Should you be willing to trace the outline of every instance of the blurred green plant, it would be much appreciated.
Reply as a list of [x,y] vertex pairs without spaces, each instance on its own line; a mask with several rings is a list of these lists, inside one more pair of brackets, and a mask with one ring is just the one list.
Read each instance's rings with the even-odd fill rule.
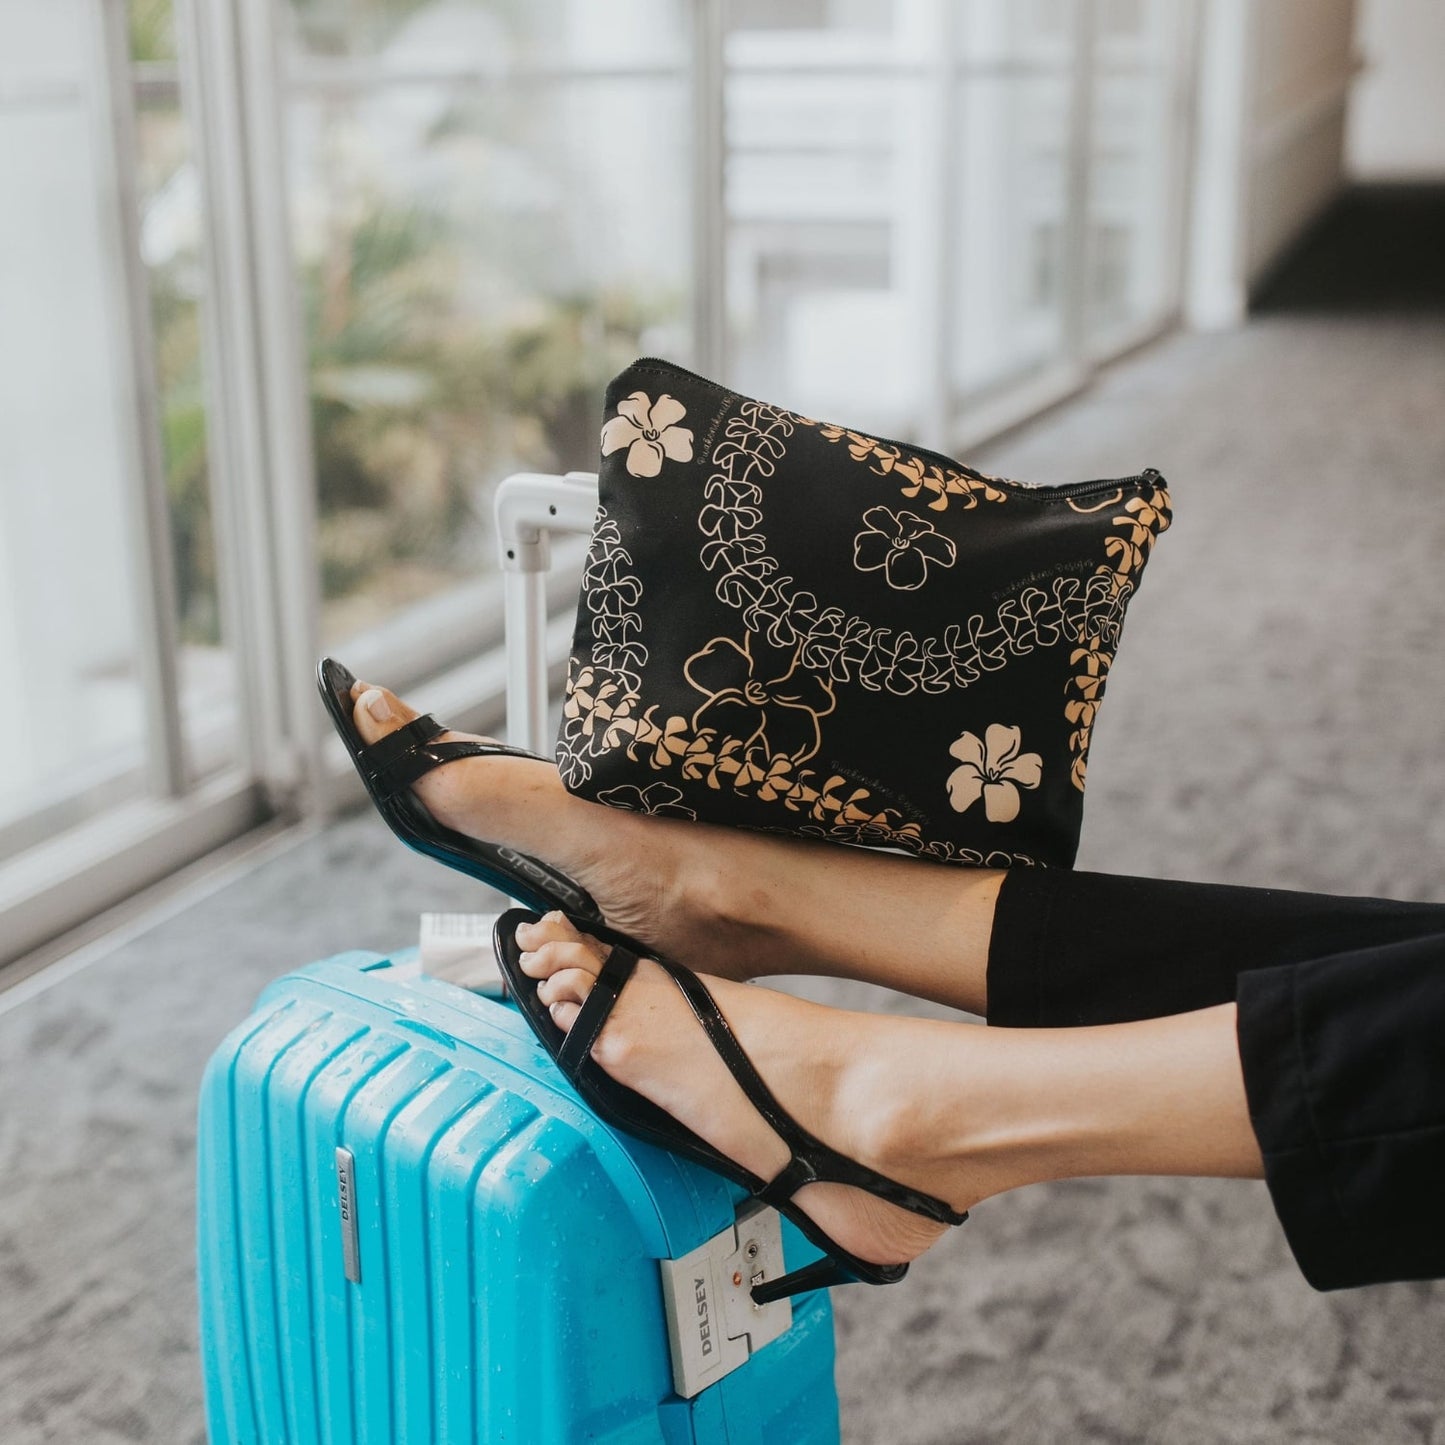
[[[290,9],[308,50],[313,54],[335,56],[380,52],[413,15],[436,4],[436,0],[291,0]],[[550,17],[537,0],[486,0],[485,9],[510,33],[519,36],[539,29],[546,37]]]
[[[625,286],[556,292],[547,223],[534,235],[512,224],[476,236],[433,209],[362,195],[343,181],[327,203],[329,219],[315,257],[301,265],[300,286],[309,351],[309,399],[318,505],[318,559],[324,600],[331,605],[374,592],[373,616],[462,576],[489,570],[490,499],[496,481],[514,469],[558,470],[595,464],[605,383],[637,354],[644,332],[682,312],[682,294],[649,284],[645,298]],[[199,294],[200,257],[189,248],[151,269],[151,289],[181,635],[189,643],[216,644],[221,636],[210,500]],[[341,53],[378,46],[429,0],[292,0],[292,9],[314,49]],[[174,59],[172,0],[127,0],[133,61]],[[156,197],[188,158],[177,110],[141,119],[152,127],[141,149],[156,161],[145,190]],[[498,21],[520,38],[536,20],[528,0],[491,0]],[[454,109],[438,122],[434,142],[451,127],[478,126]]]
[[319,546],[323,596],[332,600],[358,590],[380,569],[408,562],[451,575],[486,569],[490,495],[496,481],[511,470],[584,467],[594,459],[604,383],[634,355],[644,328],[676,310],[679,298],[658,295],[645,304],[624,288],[532,300],[512,320],[490,328],[458,308],[465,265],[446,221],[431,211],[372,203],[360,221],[342,230],[302,275],[311,347],[311,412],[318,488]]
[[[488,570],[489,503],[496,480],[516,469],[562,470],[594,463],[605,382],[636,355],[645,328],[677,312],[681,298],[658,293],[645,304],[629,289],[608,289],[530,300],[512,320],[490,329],[458,308],[463,264],[445,222],[430,212],[376,205],[338,234],[301,274],[310,350],[310,404],[318,503],[318,546],[323,598],[331,603],[355,594],[398,566],[414,568],[413,589],[427,590],[453,577]],[[182,637],[213,644],[220,638],[206,460],[206,431],[198,309],[184,284],[190,261],[156,269],[152,290]]]
[[131,61],[141,63],[170,61],[176,59],[176,52],[172,0],[128,0],[127,10]]

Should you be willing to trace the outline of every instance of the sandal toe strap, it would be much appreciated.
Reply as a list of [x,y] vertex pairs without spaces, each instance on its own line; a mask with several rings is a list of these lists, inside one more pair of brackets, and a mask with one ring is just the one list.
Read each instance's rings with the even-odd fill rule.
[[430,714],[424,714],[360,750],[358,761],[372,790],[380,797],[392,797],[402,792],[423,775],[442,764],[466,757],[503,755],[535,758],[535,753],[501,744],[458,740],[445,742],[433,741],[448,729]]
[[557,1056],[558,1065],[569,1079],[575,1080],[582,1063],[587,1059],[623,988],[637,966],[638,958],[634,952],[619,945],[614,945],[567,1035]]

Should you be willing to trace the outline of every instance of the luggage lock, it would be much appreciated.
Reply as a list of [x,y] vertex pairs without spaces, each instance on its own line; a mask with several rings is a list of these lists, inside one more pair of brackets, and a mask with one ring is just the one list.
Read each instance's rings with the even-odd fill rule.
[[676,1393],[689,1399],[747,1362],[753,1353],[785,1333],[792,1323],[791,1301],[787,1298],[761,1306],[752,1303],[751,1288],[762,1280],[779,1277],[785,1272],[780,1217],[775,1209],[750,1200],[731,1225],[682,1258],[659,1261]]

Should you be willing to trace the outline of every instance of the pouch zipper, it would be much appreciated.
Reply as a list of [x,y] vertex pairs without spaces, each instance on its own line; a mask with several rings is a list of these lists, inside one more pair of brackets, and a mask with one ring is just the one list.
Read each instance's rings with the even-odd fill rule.
[[[1030,484],[1007,478],[981,477],[988,485],[999,485],[1019,494],[1064,498],[1080,496],[1122,487],[1136,487],[1162,480],[1162,474],[1151,465],[1138,474],[1126,477],[1093,479],[1067,484]],[[933,450],[897,439],[865,433],[874,440],[897,448],[901,451],[934,461],[952,470],[968,470],[957,459]],[[720,392],[743,399],[741,394],[713,380],[667,359],[649,356],[637,358],[633,366],[650,364],[690,378]]]

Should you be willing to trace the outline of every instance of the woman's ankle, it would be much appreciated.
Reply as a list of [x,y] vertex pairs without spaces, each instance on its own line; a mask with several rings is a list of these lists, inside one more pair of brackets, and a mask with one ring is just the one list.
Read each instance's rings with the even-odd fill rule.
[[978,1167],[978,1182],[986,1194],[1053,1179],[1118,1175],[1179,1175],[1213,1177],[1260,1177],[1262,1168],[1245,1100],[1235,1036],[1235,1006],[1226,1005],[1172,1017],[1073,1029],[985,1029],[976,1055],[981,1080],[976,1106],[956,1138],[962,1168]]
[[781,950],[768,876],[758,865],[756,850],[750,846],[762,840],[738,830],[691,824],[671,854],[674,918],[682,920],[689,946],[679,951],[678,961],[697,971],[745,981],[794,971]]

